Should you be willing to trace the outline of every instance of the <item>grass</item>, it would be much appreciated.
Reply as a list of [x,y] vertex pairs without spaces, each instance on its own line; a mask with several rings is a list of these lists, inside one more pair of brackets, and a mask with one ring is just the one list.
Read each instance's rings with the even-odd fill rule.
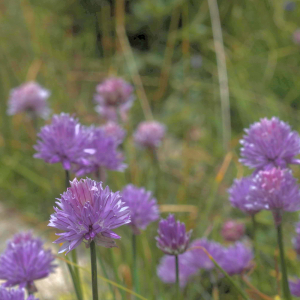
[[[193,238],[207,236],[221,242],[220,229],[223,221],[228,218],[238,218],[246,223],[249,235],[251,231],[251,221],[230,206],[226,191],[234,179],[250,172],[238,163],[239,141],[246,126],[262,117],[277,116],[290,123],[295,130],[300,130],[299,47],[292,42],[292,33],[299,26],[300,2],[293,12],[284,11],[282,1],[218,1],[226,56],[229,89],[232,137],[229,151],[223,151],[223,135],[218,72],[208,2],[204,1],[131,1],[122,6],[123,1],[90,1],[88,6],[79,0],[53,1],[38,0],[3,0],[0,5],[1,62],[0,101],[1,116],[0,123],[0,200],[10,207],[22,211],[27,221],[44,229],[55,200],[64,190],[64,174],[59,165],[49,165],[33,158],[36,133],[30,121],[23,115],[9,117],[6,113],[9,90],[27,80],[36,80],[51,91],[50,105],[54,113],[65,112],[75,113],[84,124],[100,124],[101,120],[94,111],[93,96],[96,84],[106,77],[113,74],[123,77],[135,85],[137,97],[126,128],[128,136],[124,144],[124,149],[129,167],[125,173],[109,172],[108,185],[114,190],[120,190],[128,181],[155,191],[159,204],[164,205],[164,217],[168,211],[176,211],[176,215],[190,228],[194,228]],[[146,271],[140,274],[141,294],[150,299],[170,299],[172,291],[154,276],[155,268],[162,254],[155,246],[153,238],[156,230],[156,224],[152,224],[138,240],[138,265]],[[255,269],[251,283],[257,286],[256,271],[268,276],[260,290],[269,295],[275,295],[277,274],[275,261],[280,260],[275,250],[276,234],[272,229],[272,219],[269,213],[261,212],[258,217],[257,241],[262,254],[260,266]],[[153,117],[167,125],[168,133],[163,145],[159,150],[160,172],[158,176],[150,155],[135,148],[132,139],[132,133],[139,122]],[[128,228],[121,228],[122,241],[114,252],[116,265],[123,282],[131,289],[131,272],[130,233]],[[290,214],[286,221],[284,239],[287,246],[288,266],[291,274],[299,274],[298,265],[291,244],[294,222],[298,219],[297,214]],[[204,274],[191,283],[186,292],[192,300],[200,293],[205,294],[208,283]],[[202,67],[192,66],[189,61],[196,55],[202,55]],[[110,254],[102,249],[104,262],[109,268]],[[225,294],[220,290],[220,299],[232,299],[234,294]],[[296,176],[300,175],[299,168],[294,168]],[[40,120],[40,127],[45,123]]]

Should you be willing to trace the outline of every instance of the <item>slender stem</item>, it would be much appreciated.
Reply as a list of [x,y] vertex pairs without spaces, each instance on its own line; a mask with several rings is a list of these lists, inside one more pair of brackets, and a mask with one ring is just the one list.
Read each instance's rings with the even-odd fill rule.
[[280,255],[281,268],[282,278],[282,286],[284,298],[286,300],[292,300],[288,282],[288,276],[285,261],[284,248],[282,234],[282,224],[278,224],[280,225],[277,225],[277,236],[279,249]]
[[65,178],[65,182],[66,188],[70,187],[70,174],[68,170],[65,170],[65,176],[66,174]]
[[68,268],[69,272],[70,273],[73,284],[75,290],[76,296],[78,300],[82,300],[83,299],[81,294],[80,289],[76,283],[76,276],[72,267],[70,264],[66,263]]
[[133,285],[134,289],[138,294],[139,290],[138,276],[137,267],[137,249],[136,236],[133,232],[132,237],[132,244],[133,262]]
[[176,277],[176,294],[178,299],[180,299],[179,284],[179,268],[178,255],[175,255],[175,261],[176,269],[175,267]]
[[[113,249],[110,249],[110,254],[111,264],[113,268],[115,280],[120,284],[122,283],[122,282],[119,276],[117,268],[115,263],[115,259],[113,251]],[[122,299],[125,299],[125,294],[124,290],[120,290],[121,296],[122,294]]]
[[77,261],[78,263],[77,257],[77,253],[75,248],[72,252],[71,250],[72,256],[72,260],[75,265],[74,264],[73,270],[75,275],[76,281],[76,287],[77,287],[80,294],[81,298],[83,298],[82,294],[81,281],[80,277],[79,268],[77,266]]
[[252,223],[252,228],[253,232],[252,230],[253,247],[255,255],[255,258],[258,259],[259,253],[258,254],[257,239],[257,222],[255,216],[256,215],[251,215]]
[[95,243],[93,240],[90,244],[91,262],[92,280],[92,288],[93,300],[98,300],[98,294],[97,277],[97,270],[96,253]]

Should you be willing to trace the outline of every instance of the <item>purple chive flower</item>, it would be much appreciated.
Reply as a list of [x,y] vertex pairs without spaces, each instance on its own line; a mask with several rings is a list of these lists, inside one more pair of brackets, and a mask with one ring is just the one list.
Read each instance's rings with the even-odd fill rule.
[[161,143],[163,138],[164,138],[166,129],[164,125],[156,121],[144,121],[146,122],[141,122],[138,126],[138,127],[134,134],[134,139],[137,145],[138,145],[145,148],[154,148],[159,147]]
[[101,126],[107,136],[112,137],[116,142],[119,146],[122,143],[126,135],[126,131],[118,124],[114,122],[110,121],[105,124],[106,125]]
[[300,45],[300,28],[298,28],[298,29],[294,31],[293,36],[293,40],[296,45]]
[[129,184],[123,189],[122,193],[122,197],[125,204],[129,207],[131,218],[131,222],[130,224],[135,234],[140,234],[139,228],[143,230],[152,222],[158,220],[159,216],[159,209],[155,198],[152,198],[152,195],[150,191],[147,191],[143,188],[139,188],[131,184]]
[[60,236],[54,243],[64,243],[59,250],[60,253],[67,251],[67,253],[76,248],[81,242],[86,241],[87,247],[93,239],[96,244],[107,248],[116,247],[115,239],[122,238],[111,230],[121,226],[130,223],[130,212],[123,202],[119,192],[114,193],[110,191],[108,186],[104,189],[101,182],[99,183],[88,178],[78,181],[76,178],[70,182],[71,186],[67,191],[62,194],[60,199],[56,202],[59,207],[54,207],[55,213],[51,215],[50,221],[48,226],[56,228],[64,232],[56,234]]
[[90,133],[79,123],[77,119],[73,118],[68,114],[62,113],[59,115],[54,115],[52,119],[52,123],[43,127],[38,135],[39,139],[34,148],[37,152],[33,157],[45,160],[48,163],[56,163],[60,162],[65,170],[70,170],[72,162],[73,163],[87,164],[86,158],[89,154],[87,147],[87,143],[89,138]]
[[[176,282],[176,275],[175,268],[176,270],[175,260],[175,256],[165,255],[161,259],[159,264],[157,268],[157,274],[160,279],[165,283],[172,284]],[[178,255],[179,269],[179,278],[180,288],[184,288],[188,282],[190,278],[198,272],[198,268],[194,266],[191,260],[188,252]]]
[[245,213],[251,215],[253,215],[259,212],[263,207],[260,202],[257,202],[256,199],[250,201],[249,195],[250,187],[253,183],[253,177],[251,176],[249,177],[242,178],[240,179],[236,179],[233,184],[228,191],[229,195],[229,199],[231,203],[232,206],[237,208],[244,212]]
[[11,90],[10,95],[8,106],[8,115],[14,115],[18,113],[25,112],[32,117],[38,116],[43,118],[47,118],[50,111],[48,107],[47,100],[50,96],[50,92],[42,87],[36,82],[27,82],[18,87]]
[[289,281],[289,285],[290,289],[292,295],[296,297],[300,297],[300,280],[299,278],[295,278],[295,281]]
[[88,150],[86,150],[89,155],[85,161],[81,164],[79,163],[75,169],[77,176],[80,176],[95,172],[99,172],[101,168],[112,170],[120,171],[124,171],[127,165],[123,163],[124,159],[124,155],[117,150],[118,144],[114,138],[110,136],[108,136],[102,128],[97,128],[91,127],[86,130],[90,133],[89,141],[87,144]]
[[181,221],[176,221],[174,215],[170,214],[167,219],[163,219],[159,222],[158,235],[156,238],[157,242],[157,247],[162,250],[165,254],[174,255],[178,255],[185,252],[188,246],[192,232],[192,230],[186,232],[185,224],[180,222]]
[[240,242],[236,242],[235,244],[231,246],[224,250],[223,257],[220,262],[220,266],[230,275],[241,274],[246,271],[250,269],[252,267],[253,253],[251,249],[247,247],[242,243]]
[[296,235],[293,239],[293,242],[294,248],[298,256],[300,257],[300,223],[299,221],[296,225],[295,232],[296,230]]
[[284,211],[296,211],[300,209],[300,192],[299,187],[296,180],[293,176],[291,170],[276,168],[270,169],[272,170],[261,171],[254,177],[253,182],[250,193],[250,200],[254,199],[262,204],[264,208],[273,212],[275,223],[277,225],[281,224],[282,215]]
[[95,108],[97,112],[105,118],[112,121],[118,121],[118,111],[121,117],[124,122],[127,117],[127,112],[130,108],[134,100],[133,93],[133,87],[128,83],[121,78],[108,78],[103,82],[96,87],[96,93],[94,98],[98,105]]
[[249,129],[244,130],[246,133],[240,143],[242,144],[241,153],[242,158],[240,161],[245,165],[251,168],[256,168],[257,170],[266,169],[270,169],[274,167],[286,168],[288,164],[299,164],[300,160],[294,157],[300,153],[300,139],[299,135],[296,131],[292,131],[289,125],[275,117],[269,119],[265,118],[256,123],[252,124]]
[[202,269],[211,270],[214,268],[214,264],[203,249],[204,248],[219,264],[223,257],[224,251],[224,247],[220,244],[216,242],[208,240],[209,239],[203,238],[202,239],[198,239],[192,242],[190,246],[189,245],[189,250],[188,252],[192,257],[193,264],[198,268]]
[[[0,299],[3,300],[25,300],[25,296],[24,289],[7,289],[2,286],[0,286]],[[31,296],[28,296],[27,300],[39,300],[32,295],[29,295]]]
[[238,240],[245,235],[245,226],[243,223],[237,222],[234,220],[228,220],[223,224],[221,232],[222,236],[225,241],[234,242]]
[[36,291],[34,281],[40,279],[47,277],[52,272],[56,266],[53,264],[54,258],[50,249],[46,251],[43,247],[43,242],[38,238],[33,237],[31,232],[17,234],[8,242],[7,247],[3,254],[0,257],[0,279],[5,280],[4,287],[11,287],[17,285],[21,288],[26,288],[32,292]]
[[293,1],[286,1],[283,5],[284,9],[287,11],[293,11],[296,7],[296,3]]

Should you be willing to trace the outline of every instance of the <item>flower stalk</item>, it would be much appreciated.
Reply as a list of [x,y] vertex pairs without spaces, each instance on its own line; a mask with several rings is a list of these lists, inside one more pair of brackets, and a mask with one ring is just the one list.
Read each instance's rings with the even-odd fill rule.
[[179,279],[179,266],[178,255],[175,255],[175,262],[176,268],[175,266],[176,278],[176,291],[177,299],[180,299],[179,284],[180,286]]
[[95,243],[93,240],[90,244],[91,263],[92,281],[92,288],[93,300],[98,300],[98,293],[97,276],[97,269],[96,252]]

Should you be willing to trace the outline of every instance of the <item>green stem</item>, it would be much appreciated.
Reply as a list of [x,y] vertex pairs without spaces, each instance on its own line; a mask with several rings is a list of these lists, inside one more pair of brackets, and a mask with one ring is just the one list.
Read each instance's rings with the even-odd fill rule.
[[277,225],[277,236],[279,249],[280,255],[281,268],[282,278],[282,286],[284,298],[286,300],[292,300],[288,282],[288,277],[285,260],[284,249],[282,234],[282,224],[278,224],[280,225]]
[[75,248],[72,252],[71,250],[72,256],[72,260],[74,264],[75,264],[73,268],[76,279],[76,285],[80,294],[82,300],[82,297],[83,299],[81,280],[79,270],[79,268],[77,266],[77,253]]
[[65,178],[65,182],[66,188],[70,187],[70,175],[68,170],[65,170],[65,174],[66,174]]
[[93,300],[98,300],[98,294],[97,277],[97,270],[96,253],[95,243],[93,240],[90,244],[91,262],[92,281],[92,288]]
[[256,220],[255,215],[251,215],[252,223],[252,228],[253,232],[252,230],[253,247],[255,255],[255,258],[258,258],[257,240],[257,224]]
[[[115,259],[113,251],[113,249],[110,249],[110,253],[111,265],[112,265],[115,279],[119,284],[122,284],[122,282],[118,274],[118,271],[115,263]],[[121,296],[122,294],[122,299],[124,300],[125,298],[125,294],[124,290],[120,290]]]
[[138,274],[137,269],[137,249],[136,236],[133,232],[132,237],[132,244],[133,262],[133,283],[134,291],[139,292]]
[[178,255],[175,255],[175,261],[176,269],[175,267],[176,277],[176,291],[177,299],[180,299],[179,283],[179,268]]
[[70,264],[66,263],[68,268],[69,272],[70,273],[73,284],[75,290],[76,296],[78,300],[82,300],[83,299],[81,295],[80,289],[76,283],[76,276],[72,267]]

